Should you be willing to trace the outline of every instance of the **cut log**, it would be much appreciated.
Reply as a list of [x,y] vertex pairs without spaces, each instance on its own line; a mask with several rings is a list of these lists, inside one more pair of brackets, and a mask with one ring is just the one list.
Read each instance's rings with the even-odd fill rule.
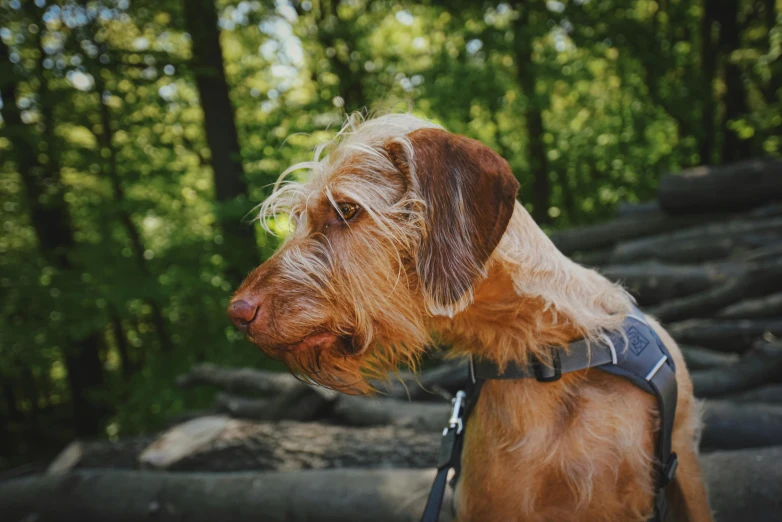
[[[191,437],[189,431],[177,426],[155,438],[146,437],[122,439],[117,442],[102,441],[82,443],[79,458],[69,466],[75,469],[105,468],[132,469],[141,467],[182,471],[285,471],[347,467],[374,468],[396,467],[413,468],[434,466],[439,448],[439,438],[444,422],[424,431],[413,426],[347,427],[328,424],[285,421],[271,423],[227,419],[220,430],[213,430],[208,437],[200,436]],[[439,420],[448,414],[448,405],[442,405],[442,409],[436,413]]]
[[218,471],[253,470],[293,471],[297,470],[353,467],[360,468],[379,468],[396,467],[413,468],[434,466],[439,444],[438,431],[423,432],[410,427],[392,426],[353,428],[316,423],[301,423],[284,421],[277,423],[252,423],[237,420],[206,447],[169,466],[171,470],[195,470]]
[[636,203],[620,202],[617,206],[617,216],[620,218],[653,215],[660,212],[661,210],[658,200],[651,201]]
[[386,382],[374,383],[379,392],[379,396],[400,399],[406,401],[412,400],[417,401],[441,402],[445,399],[449,400],[458,390],[463,388],[469,379],[469,372],[466,358],[444,360],[434,367],[426,370],[416,375],[410,372],[400,372],[399,377],[393,376]]
[[740,392],[766,383],[782,376],[782,343],[768,343],[757,347],[734,364],[729,366],[725,366],[693,372],[691,376],[695,395],[704,398],[716,397]]
[[735,260],[746,263],[771,261],[782,258],[782,241],[778,242],[773,242],[761,247],[738,256],[734,257]]
[[756,208],[754,208],[746,214],[750,217],[757,217],[761,218],[777,216],[782,216],[782,199],[777,198],[774,202],[765,204]]
[[716,316],[720,317],[735,319],[768,317],[782,317],[782,292],[777,293],[753,299],[748,299],[727,307],[719,311]]
[[[466,358],[447,360],[435,368],[422,372],[419,377],[412,382],[408,384],[408,388],[409,396],[414,399],[419,400],[428,395],[437,394],[441,396],[443,391],[452,396],[460,389],[463,389],[469,378],[468,362]],[[401,394],[401,398],[406,398],[408,394]]]
[[574,261],[586,267],[597,267],[610,264],[613,249],[609,247],[603,249],[581,252],[576,252],[570,255],[570,258]]
[[782,510],[782,497],[779,493],[779,486],[782,482],[782,447],[722,452],[702,456],[700,460],[716,522],[770,522],[779,519],[779,514]]
[[262,421],[289,420],[304,421],[327,420],[340,425],[361,427],[374,426],[381,426],[393,424],[413,427],[423,430],[439,430],[445,426],[449,414],[447,402],[411,402],[398,399],[382,397],[365,397],[341,395],[325,410],[321,409],[308,411],[297,408],[277,408],[272,400],[241,397],[220,393],[216,399],[216,408],[218,412],[227,413],[235,418]]
[[[229,392],[218,399],[217,410],[228,413],[235,411],[238,417],[243,417],[242,411],[250,418],[275,419],[292,418],[296,420],[308,420],[319,416],[318,408],[331,406],[341,394],[319,386],[309,386],[287,373],[241,368],[224,368],[209,364],[199,364],[176,379],[179,387],[213,386]],[[463,385],[467,376],[467,364],[465,359],[445,362],[416,376],[409,372],[403,371],[389,377],[388,381],[373,383],[381,396],[407,400],[412,399],[424,401],[441,402],[445,392],[452,394]],[[276,396],[276,402],[241,403],[237,397],[248,396]],[[296,409],[303,413],[298,415],[285,412],[286,409]],[[257,410],[263,407],[271,410],[263,413]],[[319,397],[313,400],[313,394]],[[306,413],[312,410],[314,414]]]
[[[366,428],[351,428],[326,424],[287,422],[259,423],[230,419],[224,422],[220,430],[211,430],[207,437],[201,436],[200,429],[194,438],[179,426],[155,439],[126,439],[116,443],[98,442],[83,444],[79,460],[72,464],[77,469],[107,468],[130,469],[142,467],[180,471],[290,471],[349,467],[370,468],[402,467],[416,468],[433,466],[439,450],[441,425],[426,431],[412,427],[395,425]],[[712,415],[712,422],[707,423],[704,438],[711,448],[747,446],[774,436],[775,431],[723,445],[722,435],[712,430],[722,430],[724,425],[741,424],[728,415],[736,410],[717,410],[723,417]],[[752,415],[744,415],[739,420],[757,428],[762,419],[753,424]],[[433,413],[442,418],[449,412],[446,404],[442,409]],[[181,433],[176,437],[171,436],[175,432]]]
[[782,260],[776,260],[769,262],[759,263],[751,267],[741,276],[731,279],[716,287],[698,294],[669,301],[655,308],[649,310],[649,313],[665,322],[677,321],[697,317],[706,317],[712,315],[722,308],[738,302],[744,299],[755,297],[782,289]]
[[68,445],[51,463],[48,467],[46,472],[49,474],[61,474],[70,471],[76,467],[79,462],[83,459],[85,450],[82,442],[77,440]]
[[[5,482],[0,490],[0,510],[8,520],[36,520],[40,522],[136,522],[143,520],[206,522],[250,522],[261,521],[312,522],[410,522],[419,520],[433,476],[432,470],[359,470],[341,469],[285,473],[178,473],[100,470],[84,470],[57,476],[36,475]],[[782,507],[779,485],[782,481],[782,447],[711,453],[700,458],[717,522],[778,522]],[[440,520],[446,522],[451,520],[449,487]]]
[[272,405],[273,401],[271,399],[253,398],[238,396],[223,392],[218,392],[215,397],[215,410],[219,413],[224,413],[234,418],[263,421],[278,420],[291,420],[289,419],[274,419],[272,413]]
[[640,261],[657,260],[678,263],[696,263],[724,258],[744,250],[750,250],[779,242],[782,237],[782,217],[775,216],[768,218],[743,218],[697,226],[673,232],[621,243],[614,248],[611,261],[616,264],[630,263]]
[[623,218],[600,224],[573,228],[556,232],[551,235],[551,239],[560,251],[567,255],[580,251],[590,251],[613,246],[620,242],[648,236],[696,225],[727,219],[729,214],[692,215],[688,216],[672,217],[662,212],[658,212]]
[[[334,402],[341,394],[322,387],[307,385],[288,373],[241,368],[225,368],[206,363],[194,366],[189,372],[177,378],[177,386],[184,387],[206,385],[215,386],[229,392],[217,394],[215,408],[218,412],[225,413],[238,418],[250,418],[260,420],[289,420],[308,421],[326,418],[330,413]],[[246,394],[253,396],[264,395],[273,397],[268,399],[255,399],[242,397]]]
[[413,427],[419,430],[436,432],[440,430],[446,425],[450,412],[448,403],[430,403],[410,402],[389,398],[372,398],[349,396],[345,395],[339,398],[333,409],[333,418],[341,424],[352,426],[373,426],[394,424]]
[[690,213],[702,211],[713,211],[713,209],[736,210],[748,209],[769,202],[782,199],[782,160],[750,160],[722,166],[702,166],[687,170],[679,174],[671,174],[661,177],[658,189],[658,197],[661,207],[669,213]]
[[179,376],[176,382],[179,387],[190,387],[200,385],[208,385],[215,386],[235,395],[276,395],[290,392],[303,387],[315,390],[328,398],[332,398],[337,393],[318,387],[309,387],[288,373],[241,368],[237,369],[219,367],[209,363],[205,363],[194,366],[187,374]]
[[757,403],[774,404],[782,406],[782,384],[769,384],[744,391],[740,393],[732,394],[722,398],[724,400],[739,403]]
[[770,341],[782,336],[782,319],[727,320],[695,319],[668,325],[667,330],[680,343],[700,346],[720,351],[735,353],[742,353],[751,349],[754,343],[760,339],[765,338]]
[[679,347],[683,354],[687,366],[690,371],[697,370],[703,370],[731,365],[739,361],[740,358],[738,354],[720,352],[700,347],[680,344]]
[[207,447],[232,425],[239,422],[224,416],[207,416],[186,422],[168,430],[142,452],[138,458],[142,466],[162,469],[166,469],[190,455],[198,452]]
[[600,268],[599,272],[612,281],[619,282],[633,295],[641,306],[647,306],[659,303],[665,300],[691,295],[709,289],[714,285],[725,281],[730,274],[718,265],[699,266],[670,265],[657,262],[649,262],[640,264],[624,265],[611,265]]
[[705,451],[714,450],[727,450],[782,445],[782,407],[774,405],[762,404],[738,404],[727,401],[708,401],[706,405],[703,421],[704,425],[701,442],[701,449]]
[[[199,473],[195,474],[129,471],[101,470],[75,472],[67,475],[37,476],[5,482],[0,490],[0,510],[7,521],[35,520],[41,522],[138,522],[142,520],[204,522],[255,522],[260,521],[311,522],[414,522],[420,518],[434,473],[427,470],[346,470],[312,471],[300,473]],[[450,521],[450,498],[446,498],[446,509],[442,510],[441,521]]]

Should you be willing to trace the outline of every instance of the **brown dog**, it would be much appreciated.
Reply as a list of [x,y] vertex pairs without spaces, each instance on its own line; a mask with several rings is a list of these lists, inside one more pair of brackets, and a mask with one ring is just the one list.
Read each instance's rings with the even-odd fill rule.
[[[321,160],[319,147],[314,161],[288,169],[308,168],[312,174],[307,182],[281,181],[261,209],[262,221],[279,213],[288,213],[295,229],[280,250],[245,280],[228,309],[234,323],[268,354],[284,361],[293,372],[317,383],[349,393],[370,392],[369,378],[382,378],[402,364],[415,368],[433,332],[452,345],[454,355],[473,354],[499,363],[519,362],[580,337],[595,338],[620,326],[633,301],[623,289],[561,255],[515,198],[519,186],[506,161],[478,142],[408,115],[388,115],[361,123],[352,118]],[[656,399],[624,379],[595,370],[584,370],[545,385],[534,380],[487,381],[467,428],[462,475],[457,492],[457,519],[467,522],[552,521],[646,521],[653,511],[653,459],[657,412]],[[706,521],[712,520],[697,459],[698,412],[681,352],[668,334],[656,323],[651,323],[674,357],[679,390],[673,442],[680,463],[674,485],[668,488],[677,520]]]

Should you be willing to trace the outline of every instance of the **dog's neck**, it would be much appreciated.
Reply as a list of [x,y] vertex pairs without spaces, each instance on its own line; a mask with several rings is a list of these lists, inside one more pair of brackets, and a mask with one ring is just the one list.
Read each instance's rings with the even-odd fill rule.
[[544,355],[543,351],[552,346],[564,346],[576,338],[597,336],[603,331],[617,328],[633,304],[627,293],[597,273],[572,262],[558,251],[521,205],[517,204],[513,217],[501,242],[487,266],[488,276],[475,287],[473,303],[452,318],[438,317],[433,322],[434,329],[453,345],[453,350],[457,353],[478,355],[503,365],[510,361],[525,362],[530,355]]

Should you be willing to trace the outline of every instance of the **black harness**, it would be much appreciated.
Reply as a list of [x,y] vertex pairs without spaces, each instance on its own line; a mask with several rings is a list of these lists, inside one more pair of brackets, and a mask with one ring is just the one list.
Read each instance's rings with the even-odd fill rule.
[[668,350],[638,309],[634,308],[624,321],[621,330],[603,335],[600,341],[588,344],[584,339],[569,343],[569,349],[552,348],[552,360],[550,364],[535,360],[523,365],[509,364],[503,372],[492,361],[471,359],[469,364],[471,388],[468,394],[459,390],[452,402],[452,415],[443,433],[442,443],[437,463],[437,473],[420,522],[437,522],[443,502],[449,469],[454,469],[455,473],[451,484],[455,485],[459,477],[464,436],[464,427],[478,399],[483,381],[491,379],[516,379],[533,378],[542,383],[558,381],[563,373],[595,368],[630,380],[633,384],[656,397],[659,411],[660,427],[655,449],[657,489],[654,506],[654,514],[649,522],[663,522],[667,508],[665,488],[673,479],[678,463],[676,453],[670,448],[677,400],[677,387],[674,362]]

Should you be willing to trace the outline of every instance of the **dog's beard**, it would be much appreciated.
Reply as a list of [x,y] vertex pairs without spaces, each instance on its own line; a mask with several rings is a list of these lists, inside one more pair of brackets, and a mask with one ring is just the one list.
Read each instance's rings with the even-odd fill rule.
[[286,365],[293,375],[304,382],[318,385],[344,393],[354,395],[364,394],[372,391],[372,387],[368,382],[361,369],[363,356],[353,354],[341,347],[334,347],[326,349],[318,349],[295,352],[289,352],[282,354],[280,358]]
[[363,344],[354,339],[350,341],[346,339],[328,348],[282,353],[277,356],[288,368],[295,377],[306,383],[319,385],[345,394],[354,395],[372,394],[377,391],[377,385],[388,381],[399,372],[401,365],[415,370],[424,347],[415,347],[392,343],[388,349],[371,341],[367,349],[358,349]]

